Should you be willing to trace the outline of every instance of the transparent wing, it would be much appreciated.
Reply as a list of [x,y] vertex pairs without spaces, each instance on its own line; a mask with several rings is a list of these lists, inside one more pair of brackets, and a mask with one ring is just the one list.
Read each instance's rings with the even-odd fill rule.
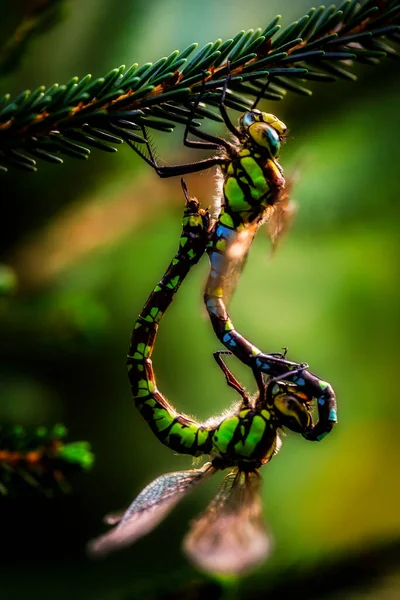
[[221,273],[220,284],[223,294],[225,305],[228,306],[235,290],[240,276],[247,260],[248,252],[258,227],[255,223],[254,225],[249,225],[243,230],[235,233],[227,243],[226,251],[220,257],[219,273]]
[[268,236],[271,242],[272,248],[272,253],[274,253],[283,237],[287,232],[291,225],[294,217],[297,211],[297,207],[295,202],[290,197],[293,186],[295,180],[293,175],[292,179],[286,180],[286,184],[279,197],[277,202],[272,206],[270,207],[265,219],[267,224],[266,227]]
[[194,522],[184,541],[184,549],[186,553],[196,566],[207,572],[228,575],[236,575],[241,574],[255,567],[263,561],[269,553],[271,545],[269,537],[262,519],[262,511],[260,494],[261,478],[258,472],[252,472],[246,473],[234,469],[223,481],[216,495],[202,516]]
[[103,521],[106,524],[112,526],[110,525],[115,525],[120,522],[125,512],[124,510],[119,510],[121,511],[116,511],[112,513],[108,513],[108,514],[104,516]]
[[117,526],[107,533],[89,542],[87,551],[93,556],[104,555],[127,546],[131,544],[154,529],[181,499],[199,483],[215,471],[210,462],[206,463],[201,469],[176,472],[166,474],[158,478],[145,487],[125,512],[120,520],[118,514],[111,515],[107,520],[112,523],[120,522]]

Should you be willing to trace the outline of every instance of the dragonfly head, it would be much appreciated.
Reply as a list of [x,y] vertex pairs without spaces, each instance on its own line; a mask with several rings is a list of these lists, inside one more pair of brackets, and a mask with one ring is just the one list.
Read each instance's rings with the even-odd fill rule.
[[287,126],[274,115],[254,109],[241,115],[239,122],[239,128],[244,137],[248,138],[249,141],[256,146],[267,150],[272,158],[276,158],[279,154],[281,142],[287,131]]
[[281,382],[277,382],[273,386],[270,399],[275,414],[280,423],[295,432],[302,433],[306,432],[312,425],[312,418],[310,410],[310,399],[293,385],[286,384]]

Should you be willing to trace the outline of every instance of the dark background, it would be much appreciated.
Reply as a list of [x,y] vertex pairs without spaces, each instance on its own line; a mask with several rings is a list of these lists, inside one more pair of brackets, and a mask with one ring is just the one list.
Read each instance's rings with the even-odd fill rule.
[[[290,433],[278,457],[263,471],[265,515],[276,542],[271,559],[234,588],[209,580],[189,566],[179,550],[189,520],[204,509],[217,486],[217,477],[195,492],[158,529],[131,548],[100,562],[90,562],[83,553],[86,541],[103,531],[101,517],[112,509],[123,507],[151,480],[164,472],[190,468],[190,459],[175,455],[159,444],[133,406],[125,370],[125,356],[133,321],[176,249],[183,203],[179,180],[162,181],[126,146],[113,156],[94,150],[87,164],[66,158],[63,167],[41,163],[36,175],[13,171],[2,177],[2,216],[0,226],[2,261],[14,268],[20,285],[15,296],[0,300],[0,420],[30,426],[65,422],[73,439],[89,439],[97,458],[92,472],[73,478],[73,493],[50,500],[40,496],[0,499],[1,598],[112,600],[157,597],[183,590],[181,598],[210,597],[223,585],[226,593],[244,598],[296,594],[298,598],[399,599],[400,486],[398,466],[400,454],[398,369],[399,351],[399,169],[400,81],[398,64],[387,59],[380,68],[356,67],[359,81],[315,86],[312,99],[289,94],[283,102],[263,105],[287,123],[291,133],[280,157],[286,173],[300,172],[293,194],[300,210],[291,232],[271,261],[267,238],[260,231],[230,310],[237,329],[266,352],[288,346],[290,359],[308,362],[314,372],[331,382],[337,392],[340,423],[322,444],[310,444]],[[283,14],[283,25],[305,14],[310,1],[205,0],[201,2],[121,0],[64,1],[60,21],[32,41],[17,67],[1,79],[1,93],[15,93],[90,73],[99,77],[118,65],[153,61],[191,43],[233,37],[241,28],[262,27],[277,13]],[[223,410],[235,399],[211,358],[218,346],[202,307],[202,291],[207,271],[206,258],[186,281],[162,326],[153,358],[160,388],[178,409],[204,419]],[[154,136],[161,157],[168,164],[187,160],[179,127],[176,134]],[[186,177],[190,190],[207,207],[213,195],[213,172]],[[3,40],[13,32],[25,3],[0,1]],[[234,362],[234,371],[250,386],[249,374]]]

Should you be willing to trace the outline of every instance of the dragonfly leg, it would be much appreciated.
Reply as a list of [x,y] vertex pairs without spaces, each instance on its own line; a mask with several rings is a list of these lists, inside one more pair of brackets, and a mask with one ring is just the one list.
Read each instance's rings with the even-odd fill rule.
[[231,77],[230,65],[230,61],[228,59],[227,64],[227,69],[228,71],[223,87],[219,107],[220,112],[225,124],[228,129],[234,136],[240,140],[243,138],[241,133],[233,124],[226,109],[225,102],[226,95],[229,81],[230,81]]
[[273,396],[272,391],[274,384],[288,379],[293,380],[293,377],[299,373],[306,370],[308,367],[308,363],[301,363],[297,368],[287,372],[275,377],[269,379],[267,389],[267,400],[268,404],[273,404]]
[[261,402],[264,400],[267,387],[266,386],[264,374],[261,371],[253,369],[253,374],[255,378],[257,385],[259,394],[259,398]]
[[[230,151],[232,147],[230,143],[222,138],[215,136],[199,130],[191,128],[187,126],[185,132],[184,145],[191,148],[195,148],[216,150],[220,150],[222,147],[229,151]],[[206,141],[197,141],[188,139],[188,134],[189,132],[201,139]]]
[[[203,71],[202,90],[197,96],[195,101],[191,104],[190,113],[185,128],[183,142],[186,147],[195,148],[214,150],[216,151],[224,148],[229,151],[231,148],[231,144],[226,140],[220,137],[211,135],[193,128],[191,126],[195,117],[196,111],[201,101],[205,94],[205,71]],[[200,139],[198,140],[189,140],[189,133],[191,133]]]
[[287,354],[288,350],[288,348],[286,347],[284,347],[282,348],[283,352],[271,353],[268,355],[275,357],[283,359],[286,359]]
[[259,102],[262,98],[263,96],[270,84],[270,82],[268,79],[263,86],[260,89],[259,93],[255,99],[255,100],[251,108],[252,111],[255,110]]
[[[183,175],[198,172],[218,165],[223,166],[228,160],[221,157],[216,156],[191,163],[169,166],[159,166],[150,143],[146,129],[143,125],[141,128],[144,142],[147,148],[148,156],[138,147],[138,144],[128,139],[126,140],[129,146],[148,164],[155,170],[159,177],[164,178]],[[199,94],[194,102],[190,104],[190,113],[187,120],[184,133],[183,142],[186,147],[207,150],[212,150],[217,151],[223,148],[227,150],[228,154],[232,152],[232,144],[223,138],[195,129],[192,125],[198,107],[205,92],[204,91]],[[238,132],[229,119],[226,109],[220,105],[220,111],[228,128],[237,136]],[[199,140],[189,140],[189,133],[197,137]],[[226,85],[224,85],[223,98],[225,98],[226,90]],[[206,81],[203,77],[203,87]]]
[[152,167],[160,178],[167,178],[176,176],[180,176],[197,172],[219,165],[221,166],[225,164],[226,160],[221,157],[212,157],[191,163],[169,166],[163,166],[159,165],[155,156],[147,135],[148,134],[143,126],[142,131],[144,136],[147,149],[149,156],[148,156],[132,142],[127,140],[128,145],[149,165]]
[[232,356],[232,352],[224,350],[220,350],[213,353],[214,358],[224,374],[228,385],[237,391],[240,395],[244,401],[247,407],[249,404],[249,398],[244,387],[240,383],[234,376],[225,363],[221,357],[221,355]]

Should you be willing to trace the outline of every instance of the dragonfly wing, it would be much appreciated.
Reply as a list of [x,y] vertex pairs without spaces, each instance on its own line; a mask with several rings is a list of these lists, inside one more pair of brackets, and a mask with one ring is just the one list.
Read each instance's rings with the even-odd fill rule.
[[267,230],[267,234],[271,242],[272,248],[272,253],[274,253],[280,242],[291,226],[294,217],[297,211],[297,205],[290,197],[296,177],[294,176],[287,180],[284,188],[283,188],[277,201],[273,206],[271,206],[266,216]]
[[[124,513],[117,526],[107,533],[89,542],[88,547],[89,554],[96,556],[104,555],[129,545],[155,528],[181,499],[199,483],[215,471],[210,462],[199,469],[168,473],[158,478],[145,487]],[[118,519],[115,514],[108,520],[115,523]]]
[[253,224],[240,231],[236,231],[227,241],[227,245],[224,254],[220,256],[221,263],[219,267],[219,273],[221,273],[221,286],[225,303],[227,307],[235,290],[240,276],[245,265],[250,247],[258,227],[258,224]]
[[239,575],[255,567],[263,561],[269,553],[271,544],[262,517],[261,497],[260,496],[261,478],[258,472],[244,472],[233,470],[223,481],[216,495],[202,516],[194,522],[184,541],[184,549],[186,553],[196,566],[207,572],[228,575]]
[[116,511],[112,513],[108,513],[108,514],[104,516],[103,521],[106,524],[112,526],[110,525],[115,525],[119,523],[124,515],[125,511],[123,510],[119,510],[121,511]]
[[291,226],[294,217],[297,211],[297,207],[294,201],[289,200],[283,204],[276,207],[267,225],[267,233],[272,245],[272,252],[275,252],[279,244]]

